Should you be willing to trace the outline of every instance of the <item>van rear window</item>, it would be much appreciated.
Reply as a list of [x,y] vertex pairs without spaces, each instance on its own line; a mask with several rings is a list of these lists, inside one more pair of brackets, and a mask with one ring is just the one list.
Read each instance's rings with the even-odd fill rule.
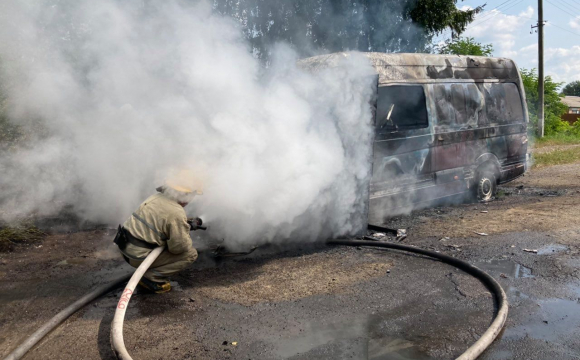
[[378,92],[378,96],[376,118],[377,129],[379,132],[424,128],[428,126],[428,119],[426,105],[426,97],[422,86],[405,86],[396,85],[392,86],[379,87]]

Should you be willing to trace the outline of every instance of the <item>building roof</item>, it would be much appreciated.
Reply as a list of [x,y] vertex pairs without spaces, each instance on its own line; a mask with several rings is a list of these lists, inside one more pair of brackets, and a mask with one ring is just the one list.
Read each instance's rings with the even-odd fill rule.
[[561,99],[561,100],[563,103],[569,107],[579,107],[580,109],[580,96],[566,96]]
[[[362,52],[358,53],[368,58],[379,76],[379,83],[399,80],[404,81],[446,79],[466,79],[471,80],[498,79],[520,81],[517,67],[512,60],[504,58],[495,58],[475,56],[419,54]],[[343,58],[353,56],[356,52],[344,52],[317,56],[298,61],[302,67],[315,71],[320,68],[337,66]]]

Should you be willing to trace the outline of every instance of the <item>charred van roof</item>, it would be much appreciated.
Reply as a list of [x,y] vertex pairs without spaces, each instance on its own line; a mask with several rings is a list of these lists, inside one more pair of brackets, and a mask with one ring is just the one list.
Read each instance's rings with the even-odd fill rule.
[[517,67],[513,60],[505,58],[496,58],[477,56],[449,55],[406,53],[384,53],[370,52],[366,53],[352,52],[341,52],[326,55],[322,55],[300,60],[298,66],[315,71],[322,68],[338,66],[341,60],[355,54],[361,54],[369,59],[379,76],[379,83],[393,82],[426,81],[449,79],[457,80],[478,81],[494,79],[520,82]]

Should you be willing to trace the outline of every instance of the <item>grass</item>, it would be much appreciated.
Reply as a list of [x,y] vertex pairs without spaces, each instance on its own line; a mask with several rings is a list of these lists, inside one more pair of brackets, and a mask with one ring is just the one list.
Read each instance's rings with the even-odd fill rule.
[[534,137],[533,143],[534,147],[538,148],[547,147],[545,146],[565,145],[580,144],[580,136],[576,136],[568,134],[555,134],[553,135],[546,136],[542,138],[538,138]]
[[498,199],[502,199],[505,198],[506,194],[505,190],[499,189],[496,194],[496,198]]
[[545,166],[566,164],[573,163],[580,161],[580,147],[574,147],[568,149],[556,150],[540,154],[534,155],[534,167],[540,167]]
[[22,244],[26,244],[34,242],[39,240],[43,238],[46,234],[33,225],[22,224],[14,227],[8,226],[0,228],[0,252],[4,252],[13,250],[16,245]]

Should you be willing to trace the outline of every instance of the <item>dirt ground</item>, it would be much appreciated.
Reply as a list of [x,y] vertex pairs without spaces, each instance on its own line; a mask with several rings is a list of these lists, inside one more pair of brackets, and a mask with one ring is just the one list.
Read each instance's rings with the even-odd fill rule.
[[577,163],[540,168],[529,172],[523,177],[501,187],[497,199],[493,202],[482,204],[466,204],[450,207],[441,207],[415,212],[410,216],[392,219],[389,223],[394,227],[404,227],[412,229],[413,236],[420,237],[434,236],[439,237],[469,237],[477,233],[496,234],[512,232],[558,230],[567,230],[578,226],[578,214],[580,214],[580,170]]
[[[456,357],[478,338],[490,323],[494,310],[491,295],[481,283],[458,270],[438,262],[397,252],[363,248],[305,246],[284,249],[259,249],[250,256],[219,261],[202,254],[196,264],[175,278],[173,292],[161,295],[138,293],[131,300],[124,332],[128,351],[137,359],[446,359]],[[409,236],[404,243],[443,252],[471,262],[483,268],[499,280],[508,294],[510,311],[504,333],[481,358],[486,359],[577,359],[580,352],[580,222],[580,163],[534,169],[521,179],[500,188],[498,199],[487,204],[465,204],[421,210],[407,216],[390,219],[385,225],[407,228]],[[53,232],[43,239],[0,254],[0,356],[4,357],[45,321],[89,290],[131,270],[120,257],[111,241],[113,230],[100,229],[80,232]],[[113,359],[109,341],[111,320],[120,293],[118,289],[75,314],[26,355],[24,359]]]
[[272,302],[291,301],[314,295],[343,293],[352,291],[353,284],[365,281],[385,274],[392,264],[379,257],[369,254],[363,258],[356,261],[338,258],[332,254],[321,252],[286,258],[257,262],[249,260],[238,265],[235,273],[226,268],[216,268],[210,277],[201,275],[206,275],[207,270],[193,271],[192,276],[199,285],[199,294],[223,302],[243,304],[247,306],[262,302]]
[[531,149],[532,154],[542,154],[555,151],[561,150],[565,150],[578,147],[580,146],[580,144],[565,144],[561,145],[556,145],[544,146],[536,148]]

